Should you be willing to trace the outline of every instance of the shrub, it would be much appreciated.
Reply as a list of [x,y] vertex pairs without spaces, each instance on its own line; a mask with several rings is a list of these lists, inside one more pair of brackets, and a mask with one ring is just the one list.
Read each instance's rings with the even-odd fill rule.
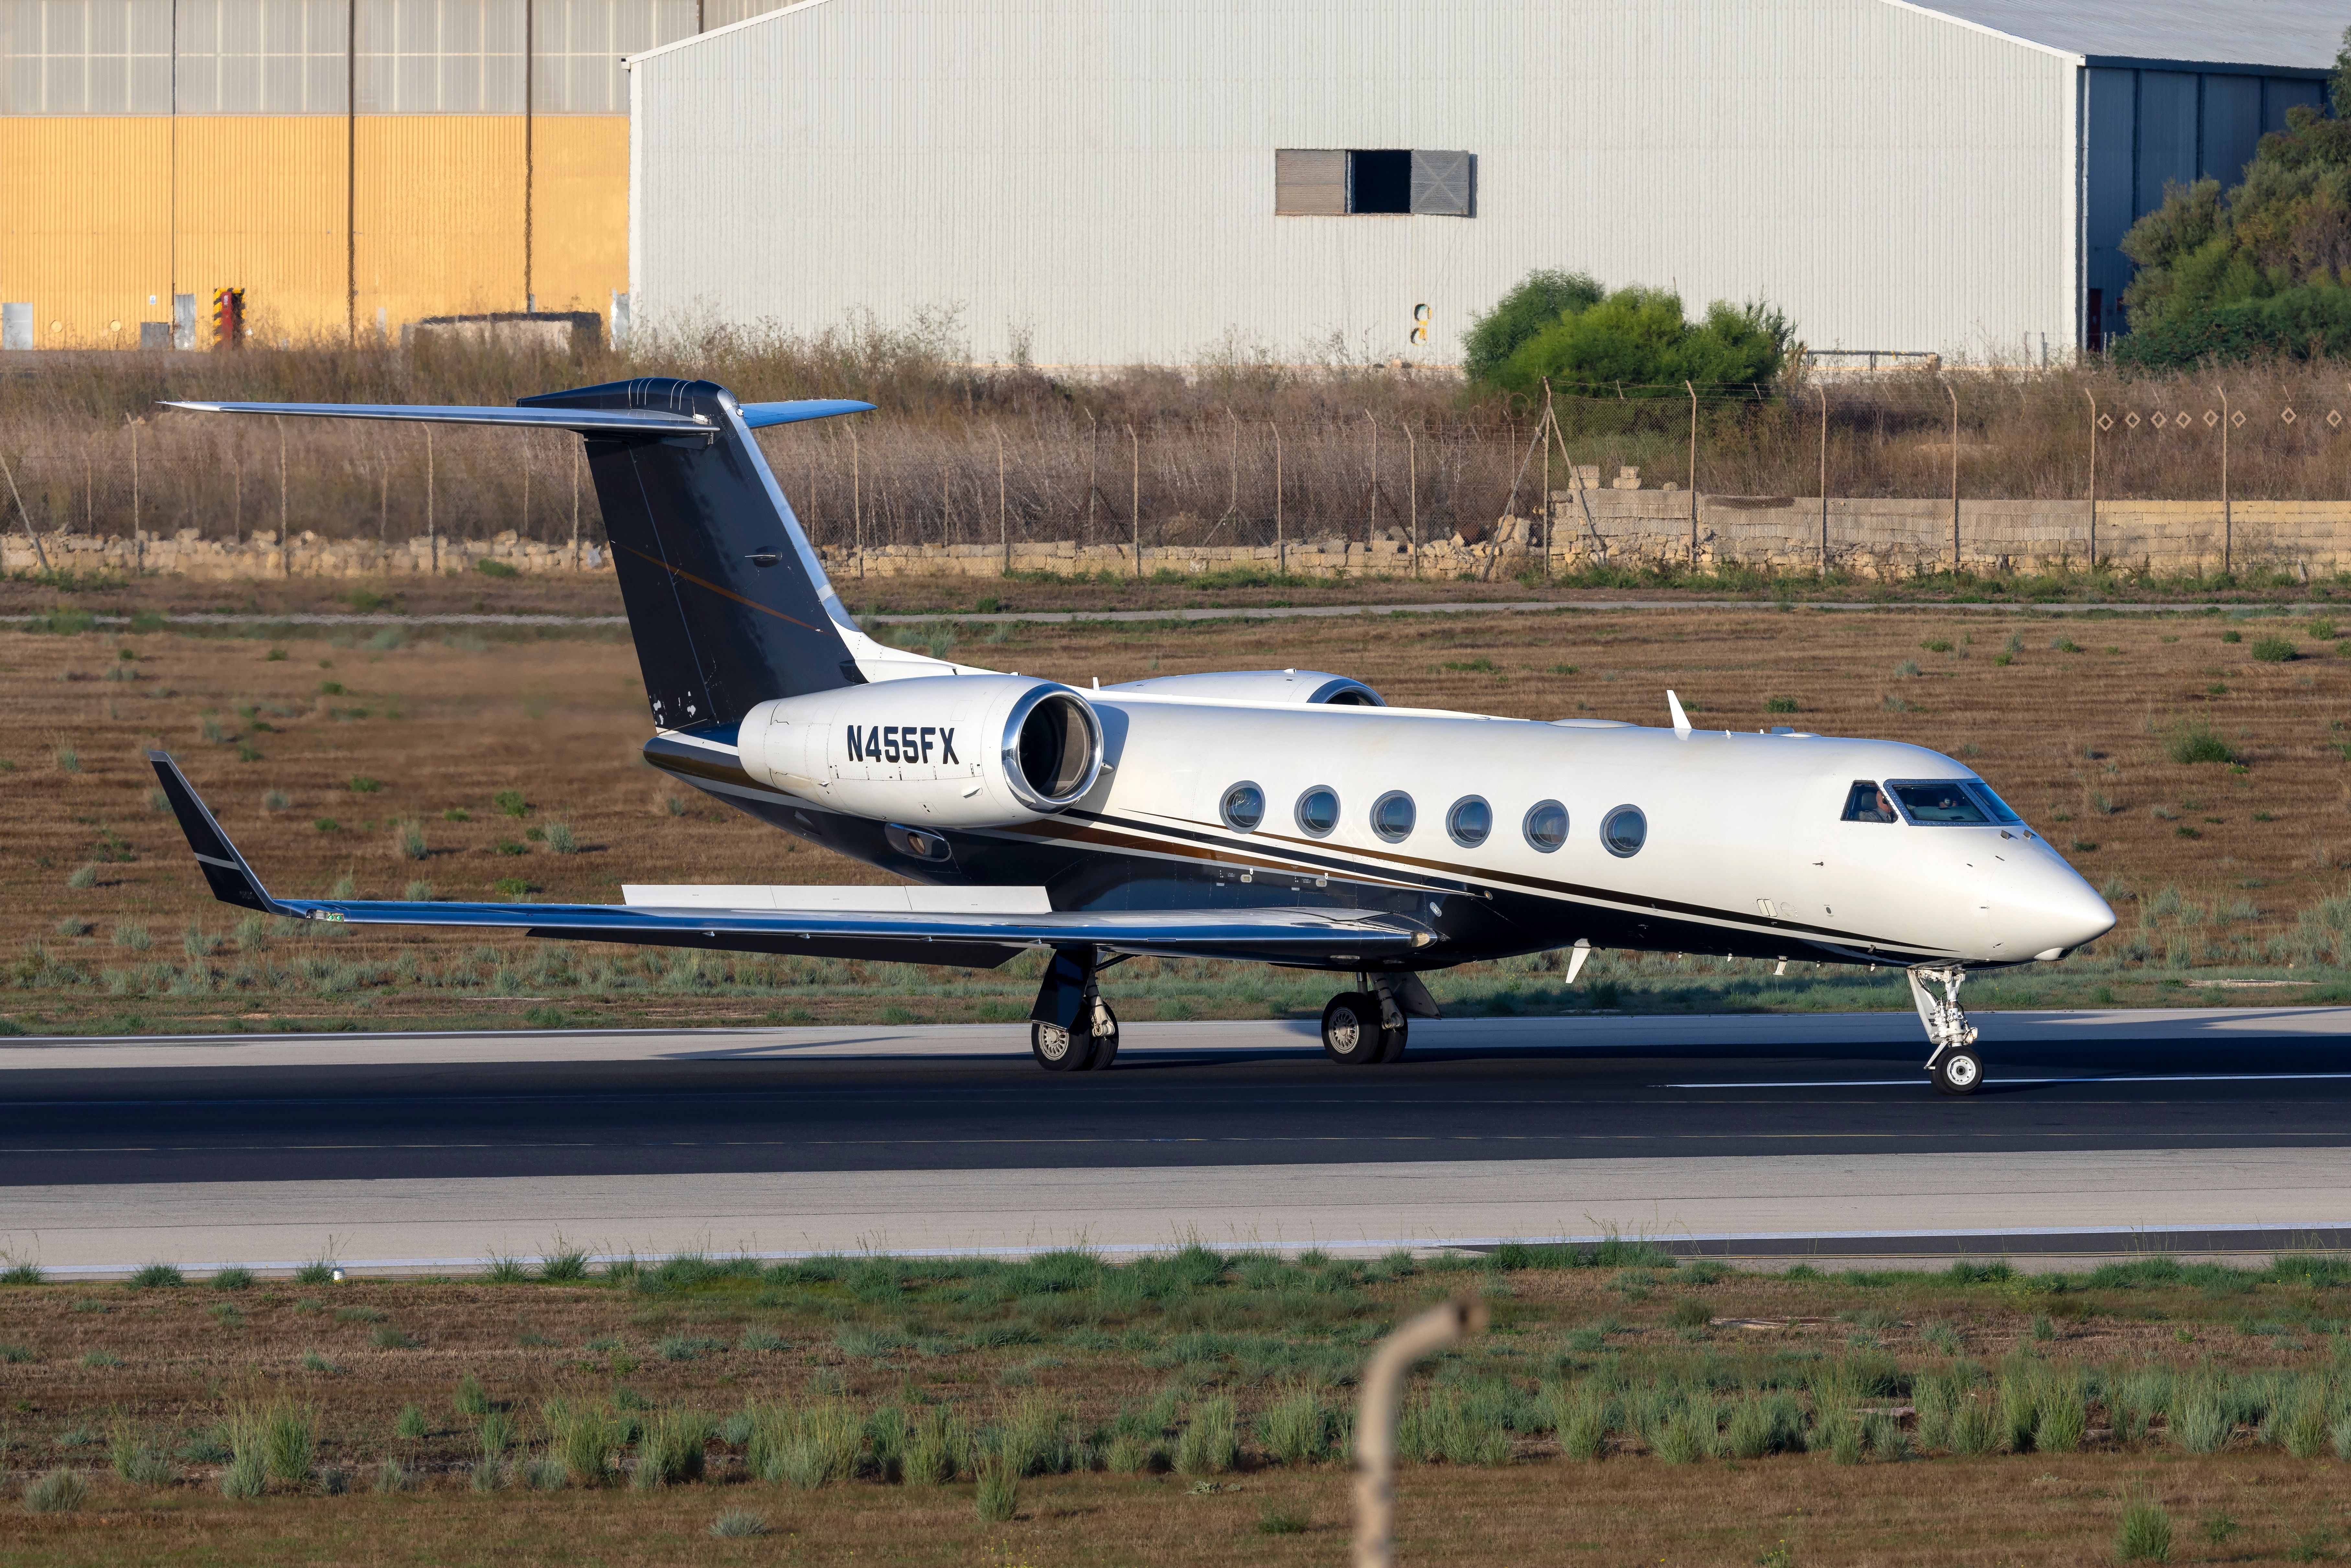
[[295,1283],[302,1285],[322,1285],[335,1282],[336,1267],[331,1258],[310,1260],[298,1268],[293,1277]]
[[1765,708],[1768,713],[1776,714],[1793,714],[1802,710],[1796,698],[1785,696],[1775,696],[1767,699]]
[[1286,1464],[1306,1464],[1321,1459],[1329,1452],[1331,1419],[1311,1388],[1300,1385],[1279,1397],[1261,1412],[1256,1424],[1259,1444],[1274,1458]]
[[1236,1409],[1232,1399],[1217,1396],[1196,1404],[1177,1439],[1175,1464],[1177,1472],[1189,1475],[1217,1474],[1231,1470],[1238,1461],[1238,1447]]
[[768,1533],[768,1526],[765,1515],[746,1510],[729,1510],[718,1515],[709,1529],[709,1533],[716,1537],[731,1539],[754,1537]]
[[58,1469],[47,1472],[27,1485],[23,1495],[23,1505],[26,1511],[37,1514],[68,1512],[77,1511],[88,1498],[89,1484],[78,1470]]
[[983,1521],[1000,1524],[1013,1518],[1017,1508],[1020,1472],[1016,1463],[998,1451],[991,1450],[982,1454],[974,1467],[977,1484],[975,1500],[976,1511]]
[[573,831],[566,823],[549,822],[545,829],[545,841],[549,852],[560,855],[569,855],[577,852],[580,846]]
[[494,559],[485,558],[475,562],[475,570],[483,575],[495,579],[510,579],[518,575],[518,569],[508,563]]
[[2213,762],[2232,763],[2238,760],[2235,751],[2202,717],[2185,720],[2166,736],[2166,753],[2175,764],[2188,765]]
[[2208,1383],[2200,1383],[2188,1391],[2173,1409],[2169,1430],[2171,1440],[2189,1453],[2210,1454],[2225,1446],[2233,1430],[2233,1411],[2217,1388]]
[[1782,1393],[1750,1396],[1733,1408],[1725,1436],[1730,1455],[1738,1459],[1756,1459],[1779,1451],[1802,1451],[1805,1445],[1802,1414],[1792,1396]]
[[373,1489],[377,1493],[389,1494],[405,1492],[414,1489],[417,1480],[414,1475],[396,1458],[387,1457],[373,1473]]
[[457,1414],[465,1417],[477,1418],[491,1412],[492,1405],[483,1385],[475,1375],[469,1371],[462,1375],[453,1396],[453,1405]]
[[588,1254],[583,1250],[563,1249],[546,1256],[542,1260],[538,1274],[540,1281],[550,1282],[570,1282],[585,1281],[589,1277]]
[[768,1484],[788,1483],[807,1490],[853,1478],[863,1448],[863,1427],[847,1406],[836,1400],[822,1400],[796,1408],[780,1405],[752,1407],[752,1430],[747,1447],[747,1469]]
[[295,1486],[306,1485],[313,1477],[316,1453],[318,1413],[315,1407],[279,1401],[260,1413],[244,1411],[232,1417],[232,1423],[257,1450],[268,1477]]
[[493,798],[493,802],[502,813],[512,818],[520,819],[528,816],[530,808],[522,791],[512,789],[497,791]]
[[[180,1288],[187,1282],[179,1268],[165,1263],[152,1263],[138,1270],[130,1277],[129,1285],[134,1289]],[[122,929],[118,926],[118,937]]]
[[426,1422],[422,1408],[413,1403],[403,1407],[396,1422],[395,1431],[403,1439],[414,1440],[423,1438],[427,1433]]
[[414,1349],[418,1343],[412,1335],[396,1327],[387,1325],[376,1329],[371,1336],[371,1346],[381,1351]]
[[1676,1301],[1668,1313],[1668,1322],[1675,1327],[1686,1329],[1697,1329],[1708,1327],[1712,1320],[1711,1309],[1705,1301],[1693,1297],[1687,1297]]
[[221,1270],[215,1272],[207,1282],[212,1289],[224,1291],[250,1289],[256,1281],[251,1270],[239,1266]]
[[405,822],[395,825],[392,834],[392,850],[396,858],[420,862],[428,858],[429,849],[425,836],[420,825],[414,822]]
[[914,1423],[906,1439],[902,1466],[903,1478],[912,1485],[942,1485],[951,1483],[967,1466],[970,1437],[959,1420],[946,1408],[935,1406],[925,1408]]
[[2119,1523],[2116,1555],[2124,1562],[2164,1562],[2169,1557],[2174,1535],[2168,1513],[2159,1503],[2144,1496],[2127,1500]]
[[560,1400],[549,1400],[541,1409],[550,1437],[552,1458],[560,1465],[569,1485],[601,1488],[610,1480],[621,1436],[611,1417],[601,1409],[574,1409]]
[[709,1416],[697,1411],[673,1410],[662,1413],[646,1424],[637,1444],[638,1457],[633,1481],[637,1490],[645,1490],[700,1479],[704,1472],[707,1444],[715,1435],[715,1425]]
[[2251,655],[2256,662],[2279,663],[2292,662],[2297,655],[2296,646],[2291,640],[2277,636],[2268,636],[2257,640],[2250,649]]
[[352,793],[370,794],[379,792],[382,788],[381,781],[372,777],[362,775],[353,775],[349,779],[348,787]]
[[1610,1406],[1604,1395],[1593,1388],[1581,1389],[1569,1400],[1563,1388],[1555,1386],[1547,1393],[1552,1424],[1563,1454],[1570,1458],[1597,1460],[1605,1455],[1607,1437],[1612,1426]]

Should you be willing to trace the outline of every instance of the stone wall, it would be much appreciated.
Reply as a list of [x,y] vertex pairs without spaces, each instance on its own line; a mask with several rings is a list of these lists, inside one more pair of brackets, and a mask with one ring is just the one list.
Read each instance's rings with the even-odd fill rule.
[[[1950,566],[1954,522],[1949,500],[1830,498],[1824,518],[1820,498],[1698,496],[1695,523],[1687,492],[1593,488],[1554,493],[1551,547],[1556,570],[1596,565],[1735,564],[1806,576],[1824,561],[1860,579],[1890,580]],[[85,574],[167,573],[196,580],[389,577],[507,569],[525,573],[611,570],[608,553],[597,546],[545,545],[507,532],[483,542],[420,537],[387,546],[298,534],[287,547],[266,531],[236,544],[184,532],[169,539],[43,536],[50,570]],[[2351,502],[2212,501],[2100,501],[2095,511],[2095,555],[2102,564],[2163,576],[2214,575],[2228,568],[2290,570],[2305,578],[2351,571]],[[2094,553],[2092,506],[2086,501],[1962,501],[1957,517],[1959,564],[1977,574],[2085,568]],[[1196,575],[1236,570],[1284,570],[1303,576],[1413,575],[1413,550],[1400,528],[1370,541],[1316,537],[1276,546],[1146,546],[1141,569]],[[1511,577],[1540,567],[1540,518],[1513,516],[1470,539],[1456,534],[1422,542],[1417,568],[1424,577]],[[830,548],[820,551],[835,579],[928,575],[999,577],[1006,564],[1001,546]],[[1132,574],[1137,562],[1131,546],[1016,543],[1009,563],[1017,572]],[[32,573],[42,565],[22,529],[0,537],[0,572]]]

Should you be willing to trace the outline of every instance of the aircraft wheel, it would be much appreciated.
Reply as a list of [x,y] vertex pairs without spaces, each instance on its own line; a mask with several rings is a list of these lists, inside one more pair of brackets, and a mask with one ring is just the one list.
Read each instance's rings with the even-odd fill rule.
[[1050,1071],[1082,1071],[1091,1064],[1095,1054],[1095,1041],[1092,1035],[1049,1023],[1032,1020],[1031,1030],[1032,1055],[1040,1066]]
[[1385,1034],[1378,1027],[1380,1010],[1377,998],[1367,993],[1353,992],[1337,995],[1326,1005],[1322,1020],[1322,1039],[1326,1054],[1334,1061],[1350,1066],[1376,1064],[1382,1058]]
[[1380,1034],[1380,1047],[1377,1061],[1384,1065],[1396,1062],[1404,1056],[1408,1036],[1408,1021],[1393,1030],[1381,1030]]
[[1107,1070],[1114,1061],[1119,1048],[1119,1025],[1114,1012],[1105,1001],[1101,1007],[1101,1014],[1109,1020],[1107,1031],[1098,1030],[1093,1036],[1093,1048],[1088,1068],[1096,1071]]
[[1933,1068],[1932,1076],[1937,1092],[1949,1095],[1962,1096],[1972,1094],[1981,1085],[1983,1075],[1982,1061],[1973,1051],[1963,1049],[1954,1049],[1944,1053]]

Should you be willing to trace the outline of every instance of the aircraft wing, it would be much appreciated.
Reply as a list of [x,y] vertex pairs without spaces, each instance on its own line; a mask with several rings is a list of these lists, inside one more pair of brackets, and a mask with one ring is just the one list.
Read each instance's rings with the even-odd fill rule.
[[1033,946],[1094,947],[1106,953],[1217,958],[1315,966],[1355,963],[1428,946],[1435,936],[1424,924],[1399,915],[1318,908],[1006,912],[842,911],[682,906],[282,899],[270,895],[167,752],[148,753],[164,792],[216,899],[264,914],[330,923],[522,929],[531,936],[993,967]]

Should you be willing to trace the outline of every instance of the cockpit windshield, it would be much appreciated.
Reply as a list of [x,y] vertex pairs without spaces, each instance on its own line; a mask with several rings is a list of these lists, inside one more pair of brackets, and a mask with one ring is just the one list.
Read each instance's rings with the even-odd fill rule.
[[1896,799],[1909,821],[1921,825],[1988,825],[2018,823],[2022,819],[1987,785],[1976,779],[1957,780],[1888,780],[1883,788]]

